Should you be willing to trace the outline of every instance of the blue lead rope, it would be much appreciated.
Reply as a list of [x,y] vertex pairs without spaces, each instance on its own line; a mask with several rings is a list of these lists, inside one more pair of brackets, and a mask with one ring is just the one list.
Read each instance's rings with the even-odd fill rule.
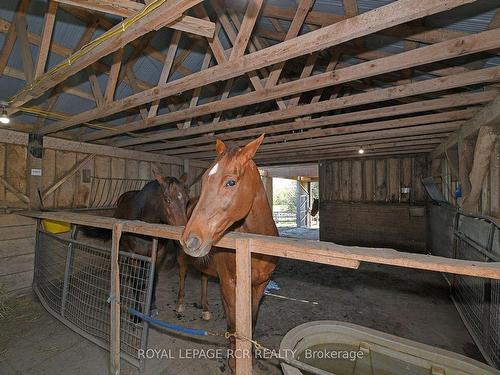
[[188,328],[172,324],[162,321],[155,319],[136,310],[130,307],[128,309],[129,313],[138,317],[151,324],[173,331],[175,331],[191,335],[204,336],[210,335],[207,331],[200,329],[196,329]]

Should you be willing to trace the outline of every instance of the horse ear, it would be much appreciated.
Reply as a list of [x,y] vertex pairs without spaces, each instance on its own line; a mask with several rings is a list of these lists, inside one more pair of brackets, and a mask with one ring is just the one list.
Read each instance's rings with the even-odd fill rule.
[[165,177],[164,177],[160,166],[156,164],[153,164],[152,167],[152,172],[155,179],[161,186],[165,185]]
[[216,139],[216,151],[218,155],[220,155],[226,151],[226,146],[222,140],[218,139]]
[[259,147],[263,141],[266,134],[262,134],[261,136],[254,140],[249,143],[240,150],[240,155],[243,159],[243,163],[245,163],[249,160],[252,159],[256,152]]
[[185,173],[184,173],[179,177],[179,181],[185,185],[187,185],[188,177],[189,176]]

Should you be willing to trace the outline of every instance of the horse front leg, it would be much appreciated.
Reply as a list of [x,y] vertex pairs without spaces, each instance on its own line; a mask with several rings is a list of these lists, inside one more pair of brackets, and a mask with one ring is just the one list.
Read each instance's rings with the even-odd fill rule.
[[166,253],[166,246],[163,244],[159,244],[156,257],[155,269],[154,270],[153,279],[152,292],[150,308],[150,315],[152,316],[157,315],[158,311],[156,303],[156,293],[159,275],[159,269],[165,257]]
[[201,295],[202,315],[202,319],[206,321],[207,321],[211,320],[212,316],[211,312],[209,311],[208,298],[208,277],[205,273],[201,273]]
[[258,314],[261,300],[268,282],[269,281],[264,282],[256,285],[252,285],[252,331],[255,332],[255,328]]
[[179,283],[178,298],[176,308],[177,313],[181,313],[185,311],[185,305],[184,298],[185,294],[184,290],[185,286],[185,280],[188,268],[188,261],[187,256],[181,248],[178,248],[177,253],[177,261],[179,269]]

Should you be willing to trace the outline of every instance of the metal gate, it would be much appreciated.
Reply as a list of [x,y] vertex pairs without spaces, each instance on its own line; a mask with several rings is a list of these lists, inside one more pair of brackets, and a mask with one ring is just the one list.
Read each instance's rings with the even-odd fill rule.
[[[111,283],[111,252],[108,248],[88,244],[75,240],[76,226],[72,230],[70,238],[44,232],[39,222],[37,232],[33,288],[43,306],[54,316],[74,331],[109,351],[110,335],[110,310],[109,299]],[[138,351],[147,349],[147,340],[148,326],[146,322],[138,321],[128,314],[129,306],[149,315],[155,263],[151,261],[156,255],[156,248],[152,250],[152,258],[125,252],[119,252],[120,279],[121,357],[137,367],[142,368],[143,360]]]
[[297,181],[297,227],[305,227],[309,226],[309,193],[307,189],[302,185],[301,181]]
[[[500,281],[482,278],[453,275],[452,280],[452,298],[467,328],[487,361],[496,368],[500,368]],[[454,248],[454,257],[458,259],[484,261],[500,261],[500,229],[498,224],[491,220],[461,213],[456,213],[454,235],[455,239]]]

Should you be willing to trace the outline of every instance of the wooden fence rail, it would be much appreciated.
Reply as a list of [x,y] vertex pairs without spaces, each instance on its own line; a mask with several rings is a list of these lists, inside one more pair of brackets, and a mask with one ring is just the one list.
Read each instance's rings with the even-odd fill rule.
[[[400,252],[392,249],[345,246],[326,242],[288,238],[281,238],[232,232],[224,236],[216,245],[222,247],[236,250],[237,286],[236,313],[236,332],[246,337],[251,337],[252,328],[251,313],[251,253],[266,254],[292,259],[307,261],[357,269],[361,262],[366,262],[426,270],[495,279],[500,279],[500,262],[484,262],[453,259],[423,254]],[[147,235],[152,237],[178,240],[184,228],[158,224],[152,224],[139,221],[127,221],[78,213],[62,212],[37,212],[31,211],[22,213],[30,217],[68,222],[73,224],[104,228],[113,230],[112,252],[117,255],[121,233],[133,233]],[[112,348],[110,362],[111,374],[119,374],[119,363],[120,343],[116,336],[116,326],[119,322],[119,309],[112,305],[112,321],[111,328]],[[252,361],[246,355],[236,361],[236,375],[252,375]],[[237,340],[237,348],[245,352],[251,349],[251,344],[243,340]],[[114,278],[112,295],[118,293],[120,287],[119,279]],[[119,271],[116,264],[113,270],[115,277]],[[112,303],[117,303],[115,298]]]

